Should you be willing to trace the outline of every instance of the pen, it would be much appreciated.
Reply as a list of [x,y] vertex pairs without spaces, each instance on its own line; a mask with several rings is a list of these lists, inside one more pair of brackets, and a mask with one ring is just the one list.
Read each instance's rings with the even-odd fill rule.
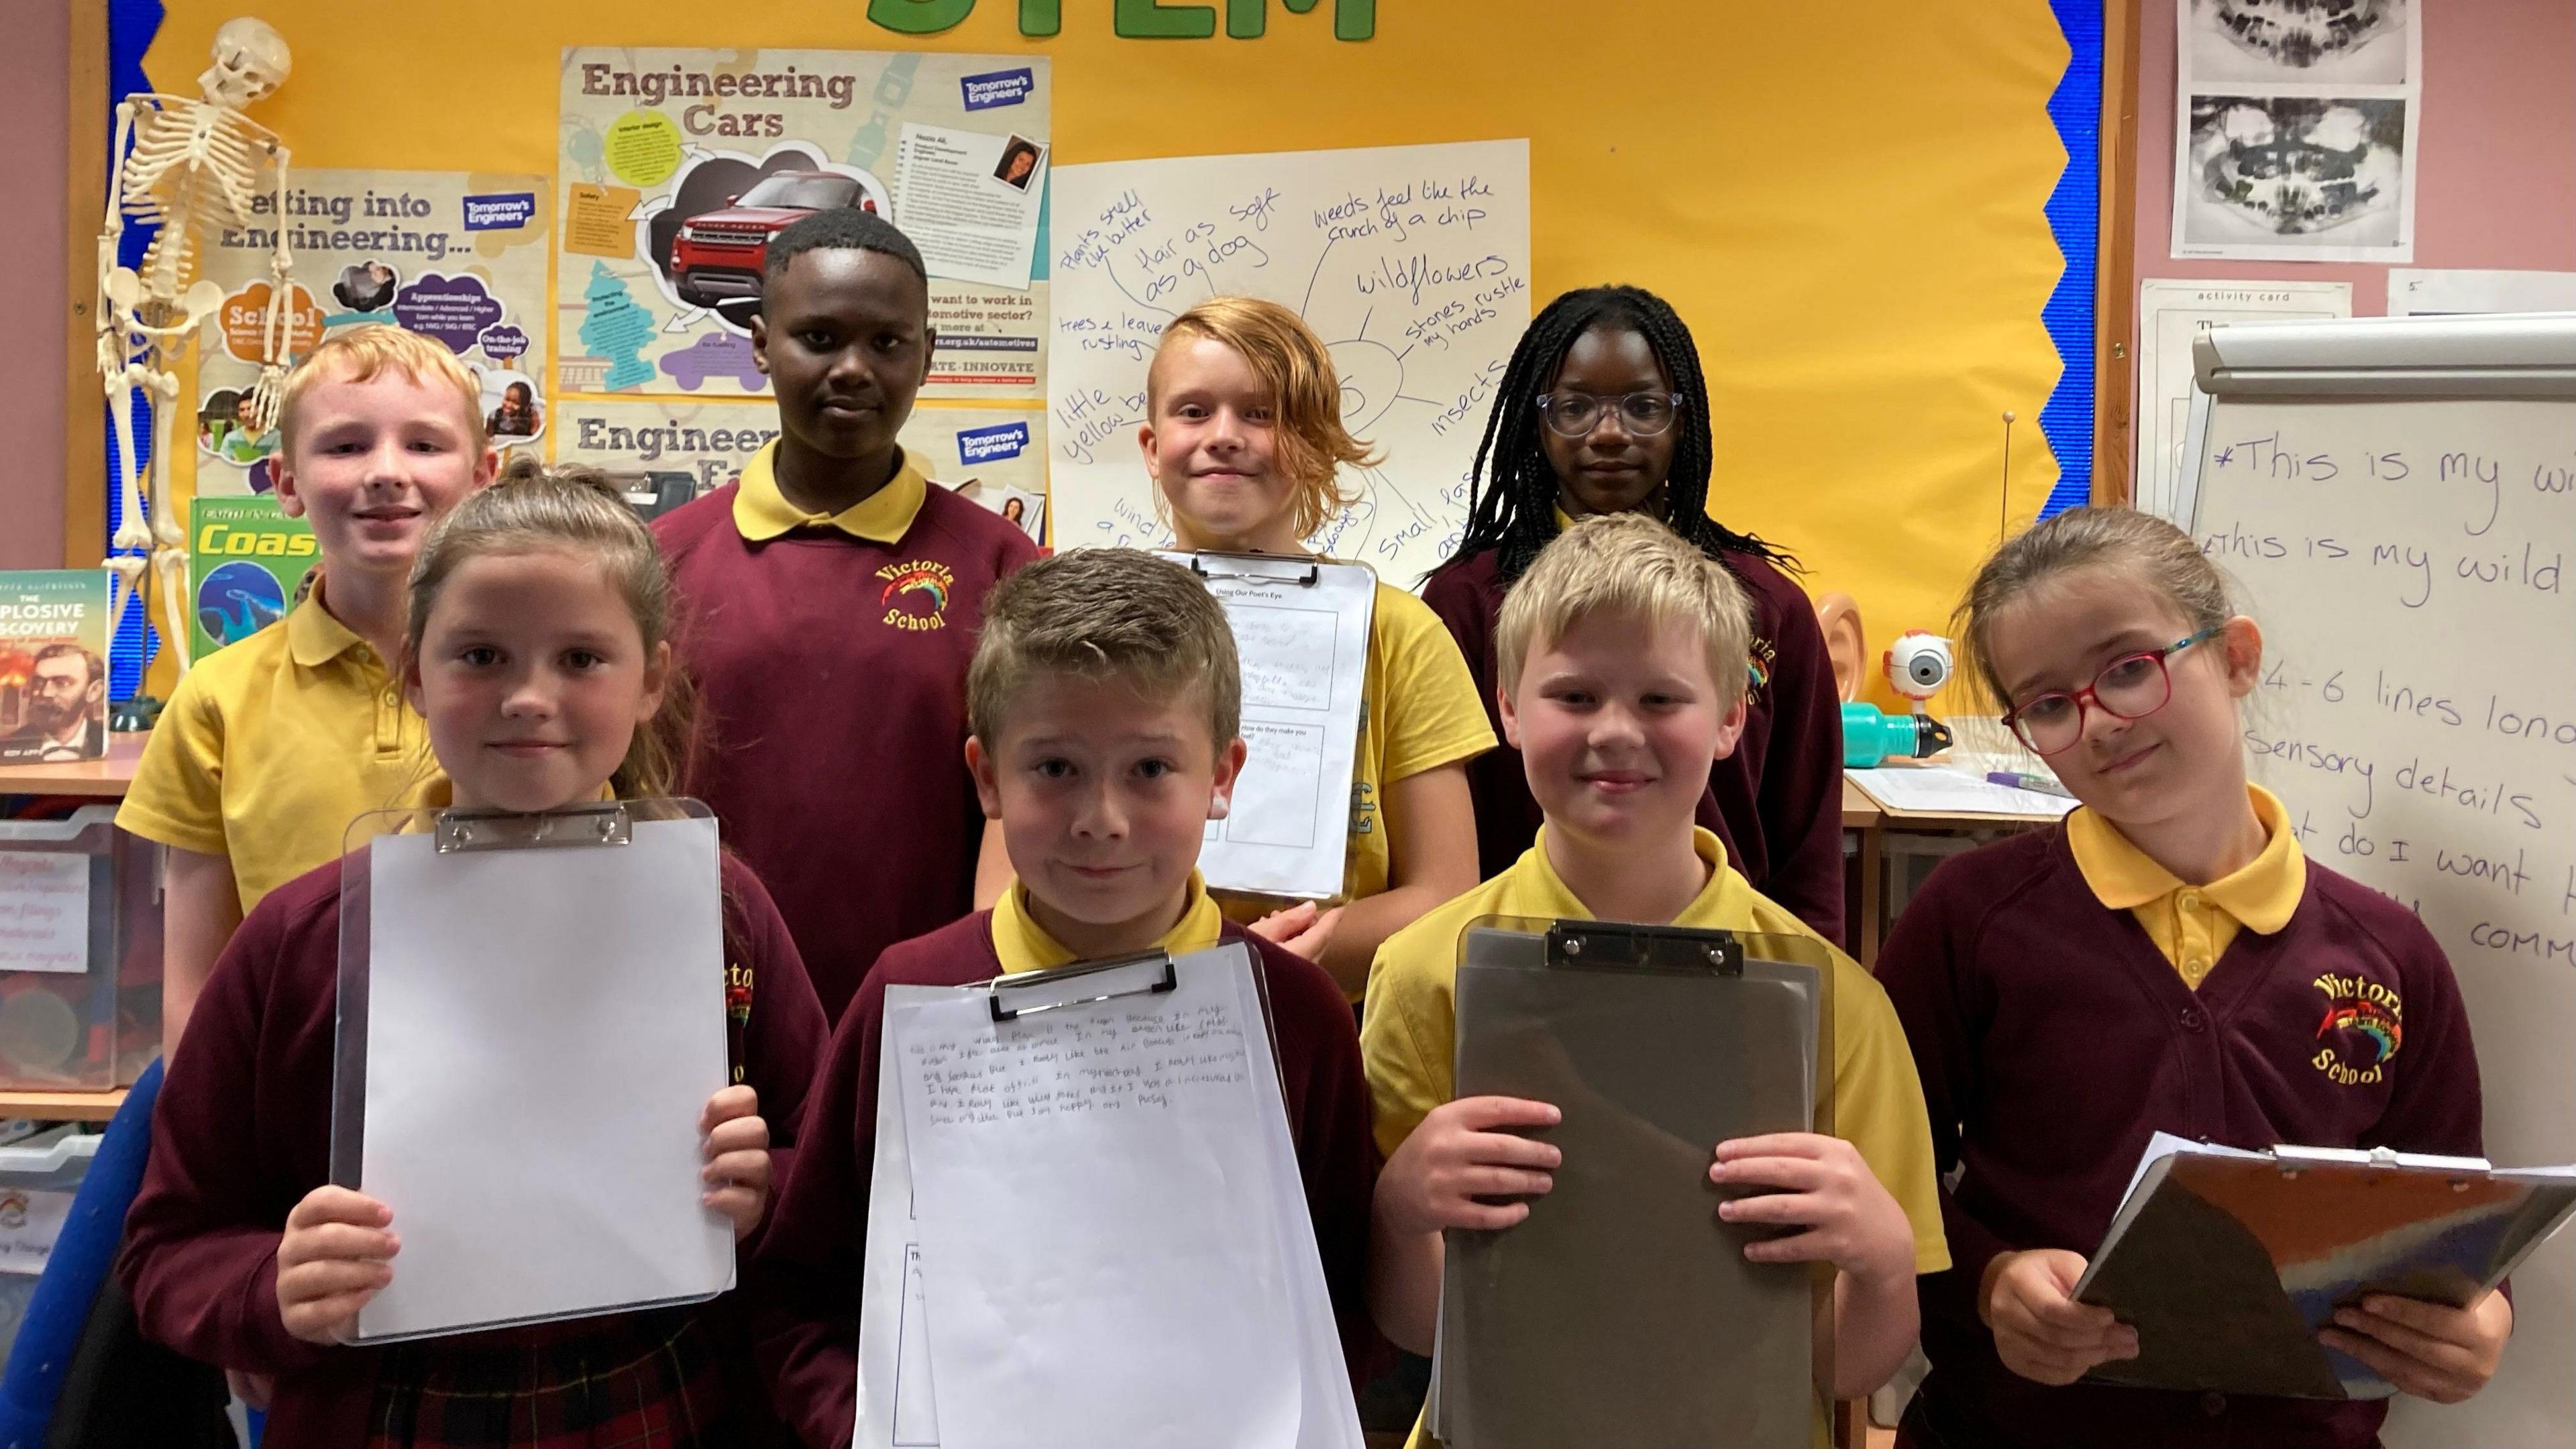
[[2075,798],[2059,782],[2049,777],[2012,771],[1992,771],[1985,778],[1991,783],[2064,798]]

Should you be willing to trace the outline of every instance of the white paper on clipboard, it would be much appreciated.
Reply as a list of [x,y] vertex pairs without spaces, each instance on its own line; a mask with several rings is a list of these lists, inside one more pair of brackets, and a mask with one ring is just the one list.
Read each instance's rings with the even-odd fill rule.
[[1298,558],[1176,553],[1164,555],[1195,569],[1226,609],[1242,668],[1242,731],[1248,752],[1227,819],[1209,822],[1199,866],[1210,888],[1319,900],[1337,897],[1344,888],[1352,790],[1376,586],[1375,574],[1363,566]]
[[[900,1083],[893,1054],[881,1050],[877,1089],[876,1146],[869,1192],[859,1336],[857,1407],[852,1449],[936,1449],[940,1442],[932,1386],[922,1265]],[[884,1011],[888,1019],[900,1008],[972,992],[979,988],[892,985],[886,989]]]
[[633,818],[627,843],[440,851],[434,833],[381,834],[363,847],[362,890],[345,904],[339,1061],[335,1084],[334,1178],[389,1205],[404,1245],[393,1282],[360,1312],[356,1342],[375,1343],[707,1299],[733,1286],[736,1259],[730,1220],[702,1205],[700,1111],[728,1079],[718,830],[701,806],[684,819]]
[[[1160,1379],[1155,1416],[1225,1426],[1216,1439],[1182,1433],[1177,1443],[1279,1444],[1282,1449],[1361,1449],[1362,1437],[1287,1121],[1261,987],[1243,946],[1222,946],[1170,960],[1172,990],[1155,994],[1137,990],[1163,958],[1140,959],[1082,983],[1039,987],[1024,1027],[985,1023],[990,986],[888,988],[860,1333],[859,1391],[854,1449],[933,1449],[941,1433],[933,1402],[929,1305],[943,1295],[959,1301],[959,1281],[985,1274],[988,1244],[1048,1234],[1024,1224],[1000,1236],[965,1223],[928,1224],[917,1212],[902,1066],[905,1043],[925,1026],[974,1020],[966,1036],[1037,1029],[1051,1042],[1080,1021],[1086,1059],[1133,1058],[1136,1071],[1165,1080],[1170,1102],[1140,1109],[1160,1115],[1194,1093],[1197,1107],[1148,1132],[1162,1154],[1234,1156],[1225,1191],[1257,1194],[1223,1217],[1231,1244],[1207,1272],[1248,1276],[1285,1295],[1289,1341],[1256,1357],[1268,1395],[1224,1392],[1201,1378]],[[1013,1325],[988,1324],[976,1338],[1009,1342],[1010,1367],[968,1354],[963,1389],[1002,1371],[1013,1389],[1064,1376],[1067,1358],[1116,1348],[1144,1357],[1103,1360],[1139,1373],[1174,1361],[1178,1343],[1205,1345],[1206,1334],[1155,1315],[1105,1334],[1028,1333],[1028,1322],[1077,1266],[1048,1253],[1044,1287],[1014,1296]],[[1157,1291],[1144,1281],[1168,1272],[1152,1255],[1114,1254],[1087,1270],[1101,1300]],[[1069,1212],[1104,1188],[1093,1157],[1076,1152],[1076,1166],[1051,1172],[1049,1198]],[[1185,1120],[1211,1105],[1206,1094],[1249,1091],[1251,1122],[1210,1134]],[[1087,1415],[1043,1415],[1026,1443],[1091,1444],[1104,1429]],[[1094,1111],[1055,1100],[1065,1133],[1079,1135]],[[1121,1447],[1161,1441],[1132,1424],[1109,1435]],[[1022,1065],[1044,1073],[1058,1060],[1046,1046]],[[1170,1223],[1146,1230],[1168,1251]],[[1277,1367],[1293,1358],[1296,1383],[1283,1383]],[[927,1250],[946,1228],[948,1257]],[[1220,1318],[1241,1318],[1241,1299],[1232,1299]],[[1142,1081],[1112,1071],[1092,1083]],[[969,1318],[989,1299],[968,1292]],[[974,1130],[1009,1130],[999,1115]],[[990,1385],[965,1395],[978,1409]],[[997,1077],[976,1089],[1013,1090]],[[943,1106],[943,1132],[960,1125]],[[1118,1156],[1124,1178],[1138,1158]]]

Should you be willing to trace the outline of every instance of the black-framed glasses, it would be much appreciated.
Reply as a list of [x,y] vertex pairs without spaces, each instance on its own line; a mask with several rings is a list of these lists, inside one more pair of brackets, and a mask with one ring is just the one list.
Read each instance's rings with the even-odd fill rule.
[[1632,392],[1616,398],[1605,398],[1577,392],[1559,392],[1540,395],[1536,402],[1551,431],[1572,439],[1586,436],[1597,427],[1605,412],[1615,412],[1624,430],[1632,436],[1659,435],[1671,427],[1684,401],[1679,393],[1655,392]]
[[2042,757],[2065,752],[2082,739],[2087,705],[2096,707],[2116,719],[2128,721],[2150,716],[2170,701],[2171,686],[2168,662],[2171,656],[2218,636],[2223,629],[2214,625],[2165,647],[2122,656],[2106,664],[2089,687],[2073,691],[2048,691],[2009,709],[2002,718],[2024,744]]

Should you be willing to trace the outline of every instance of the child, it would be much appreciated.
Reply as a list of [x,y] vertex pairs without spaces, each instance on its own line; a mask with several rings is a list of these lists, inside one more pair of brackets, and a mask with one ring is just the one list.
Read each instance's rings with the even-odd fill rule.
[[[1960,611],[1961,635],[2006,718],[2082,803],[2059,830],[2001,841],[1943,864],[1912,902],[1877,963],[1918,1058],[1942,1172],[1966,1171],[1942,1202],[1957,1267],[1923,1283],[1924,1346],[1934,1368],[1906,1419],[1914,1445],[2374,1444],[2384,1403],[2287,1401],[2069,1384],[2099,1364],[2136,1354],[2135,1332],[2068,1295],[2106,1231],[2153,1130],[2255,1150],[2284,1143],[2479,1156],[2482,1097],[2468,1023],[2446,958],[2421,923],[2403,907],[2307,859],[2280,800],[2247,782],[2237,706],[2261,678],[2261,633],[2231,608],[2225,582],[2188,535],[2144,513],[2083,508],[2046,521],[2005,545],[1982,567]],[[2465,1311],[2379,1296],[2340,1313],[2322,1340],[2417,1395],[2448,1403],[2474,1394],[2492,1373],[2513,1320],[2510,1303],[2496,1294]],[[2384,1072],[2353,1082],[2377,1055],[2331,1019],[2356,1000],[2385,1001],[2404,1029]]]
[[[1506,1229],[1529,1215],[1522,1198],[1548,1192],[1561,1152],[1516,1131],[1555,1123],[1554,1105],[1499,1097],[1454,1100],[1455,955],[1462,930],[1479,918],[1598,919],[1810,936],[1816,933],[1746,884],[1711,831],[1692,823],[1710,762],[1725,758],[1746,725],[1747,598],[1728,569],[1648,517],[1620,514],[1577,522],[1544,549],[1506,601],[1495,643],[1503,721],[1545,817],[1536,843],[1509,869],[1389,939],[1372,968],[1362,1038],[1385,1168],[1377,1190],[1370,1294],[1380,1325],[1397,1346],[1428,1353],[1439,1299],[1443,1231]],[[1746,1257],[1763,1262],[1831,1261],[1839,1271],[1831,1393],[1844,1399],[1870,1393],[1897,1368],[1915,1343],[1915,1275],[1947,1267],[1920,1093],[1887,998],[1851,960],[1834,951],[1833,1137],[1800,1132],[1711,1144],[1713,1185],[1787,1190],[1725,1202],[1717,1211],[1729,1222],[1800,1225],[1806,1232],[1749,1245]],[[1827,1443],[1821,1402],[1816,1443]]]
[[[725,1445],[766,1420],[756,1387],[730,1353],[729,1303],[614,1315],[374,1349],[338,1344],[363,1305],[399,1273],[401,1209],[328,1184],[342,863],[335,860],[273,891],[245,920],[208,984],[196,1027],[159,1100],[146,1179],[129,1217],[121,1271],[144,1335],[192,1357],[275,1378],[265,1442],[274,1449],[495,1443]],[[543,811],[601,798],[667,795],[687,731],[687,698],[666,637],[667,580],[648,531],[598,475],[544,476],[531,462],[457,509],[428,541],[413,577],[403,678],[462,808]],[[727,980],[733,1078],[705,1107],[707,1206],[731,1218],[739,1240],[760,1223],[772,1175],[770,1142],[792,1143],[826,1027],[786,933],[756,878],[725,861],[728,961],[706,963]]]
[[[1845,890],[1840,819],[1841,731],[1838,694],[1813,604],[1783,569],[1797,566],[1782,550],[1707,517],[1711,464],[1711,403],[1691,334],[1668,303],[1633,286],[1567,292],[1534,318],[1507,369],[1476,460],[1472,516],[1453,558],[1430,577],[1423,596],[1459,641],[1488,709],[1498,711],[1495,629],[1505,592],[1571,519],[1637,510],[1659,519],[1729,567],[1753,598],[1751,680],[1745,729],[1734,751],[1713,767],[1695,818],[1717,834],[1748,883],[1830,940],[1841,940]],[[1530,844],[1541,818],[1515,752],[1505,747],[1470,767],[1482,870],[1488,878],[1510,866]]]
[[439,797],[425,736],[390,672],[404,633],[404,587],[422,540],[450,507],[491,478],[497,461],[484,436],[475,379],[442,342],[390,325],[368,324],[333,335],[305,356],[283,386],[277,492],[283,513],[310,519],[320,554],[313,590],[282,621],[212,655],[181,679],[148,742],[116,821],[123,829],[165,845],[163,1042],[174,1048],[211,969],[235,927],[268,892],[341,854],[344,831],[360,813]]
[[[1138,438],[1181,549],[1310,555],[1302,542],[1348,502],[1335,481],[1338,466],[1372,462],[1368,448],[1342,427],[1340,386],[1325,348],[1294,312],[1271,302],[1229,297],[1204,302],[1168,324],[1148,373],[1148,419]],[[1356,1001],[1377,945],[1403,925],[1474,885],[1475,834],[1466,763],[1495,746],[1464,662],[1430,610],[1412,595],[1381,582],[1375,592],[1350,813],[1343,905],[1326,911],[1305,903],[1254,922],[1254,931],[1322,963]],[[1258,914],[1245,903],[1227,903],[1239,919]]]
[[657,519],[653,526],[691,610],[680,653],[702,686],[709,734],[686,777],[690,791],[716,811],[730,844],[773,891],[828,1014],[837,1020],[869,965],[887,945],[954,921],[971,909],[981,827],[972,782],[959,759],[966,731],[963,681],[987,590],[1036,551],[1019,528],[927,479],[896,441],[931,364],[926,271],[916,247],[888,222],[856,209],[811,213],[768,243],[762,314],[753,323],[754,360],[772,381],[784,433],[745,464],[739,480]]
[[[968,682],[974,734],[965,749],[983,807],[999,824],[1017,877],[994,908],[890,949],[867,975],[817,1081],[805,1144],[753,1269],[764,1317],[757,1345],[782,1414],[814,1449],[836,1449],[853,1435],[857,1338],[885,988],[900,984],[954,985],[1159,947],[1177,955],[1247,938],[1210,901],[1194,868],[1207,822],[1224,816],[1242,759],[1236,650],[1221,607],[1189,570],[1132,550],[1095,548],[1033,562],[993,591]],[[1264,970],[1286,1104],[1319,1250],[1354,1376],[1366,1372],[1372,1344],[1361,1286],[1375,1158],[1369,1143],[1367,1095],[1351,1013],[1330,979],[1315,964],[1253,937]]]

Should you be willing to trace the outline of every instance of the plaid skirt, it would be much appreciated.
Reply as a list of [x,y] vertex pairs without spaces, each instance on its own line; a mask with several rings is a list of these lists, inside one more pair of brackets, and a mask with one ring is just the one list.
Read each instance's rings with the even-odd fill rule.
[[389,1347],[369,1412],[368,1449],[721,1449],[738,1441],[727,1424],[726,1375],[697,1308],[677,1308]]

